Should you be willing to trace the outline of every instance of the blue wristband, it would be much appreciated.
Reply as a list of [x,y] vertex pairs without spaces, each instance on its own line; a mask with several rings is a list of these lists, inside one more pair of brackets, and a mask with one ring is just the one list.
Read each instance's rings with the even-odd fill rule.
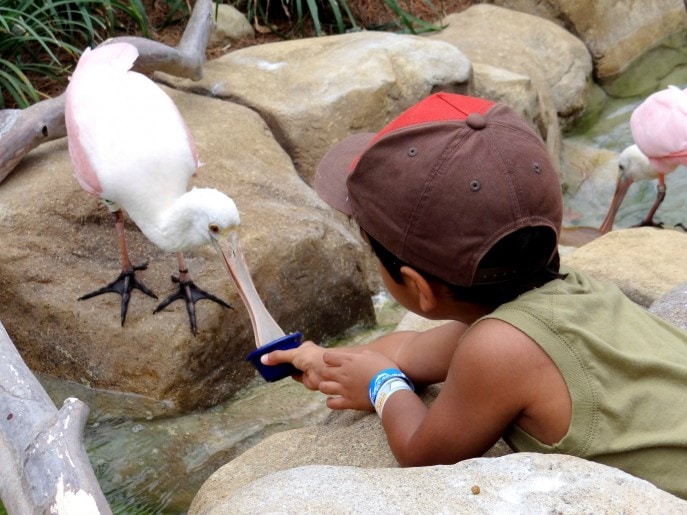
[[414,386],[408,377],[404,373],[397,369],[393,368],[388,368],[377,373],[370,381],[368,392],[372,406],[375,406],[377,396],[383,384],[389,380],[395,378],[403,379],[410,387],[413,392],[414,390]]

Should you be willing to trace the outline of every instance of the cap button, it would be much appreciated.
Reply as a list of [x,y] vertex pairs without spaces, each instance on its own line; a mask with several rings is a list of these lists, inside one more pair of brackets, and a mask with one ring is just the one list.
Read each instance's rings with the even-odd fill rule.
[[475,130],[480,130],[486,127],[486,120],[484,116],[478,113],[472,113],[467,116],[466,120],[466,124],[471,128]]

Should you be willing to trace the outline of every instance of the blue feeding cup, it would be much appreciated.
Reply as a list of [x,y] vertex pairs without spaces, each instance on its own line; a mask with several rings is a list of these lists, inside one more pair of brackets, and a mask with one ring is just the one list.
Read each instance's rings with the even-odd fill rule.
[[273,382],[288,376],[300,373],[291,363],[283,363],[271,366],[263,364],[260,360],[262,355],[269,353],[276,350],[286,350],[298,347],[301,343],[302,339],[302,334],[299,332],[284,336],[265,345],[259,347],[247,355],[246,360],[251,362],[266,381]]
[[261,356],[275,350],[285,350],[298,347],[302,340],[302,334],[298,332],[286,335],[266,309],[255,288],[239,244],[238,233],[234,230],[225,238],[220,241],[214,240],[214,244],[236,286],[249,314],[254,334],[257,349],[251,352],[246,358],[258,371],[266,381],[272,382],[301,372],[292,365],[287,363],[270,366],[262,364],[260,360]]

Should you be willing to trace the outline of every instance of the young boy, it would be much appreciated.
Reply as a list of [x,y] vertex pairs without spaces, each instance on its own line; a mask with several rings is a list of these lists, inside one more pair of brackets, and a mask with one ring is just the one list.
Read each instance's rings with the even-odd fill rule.
[[[477,98],[441,93],[426,98],[400,115],[377,134],[352,135],[331,149],[318,168],[315,186],[321,198],[356,221],[379,261],[381,276],[391,295],[404,307],[427,318],[453,321],[424,332],[394,332],[360,347],[328,350],[309,342],[294,350],[274,352],[263,357],[265,365],[289,362],[304,373],[295,379],[330,396],[326,404],[333,409],[377,409],[392,450],[401,466],[448,464],[482,455],[502,436],[514,450],[572,454],[619,468],[687,499],[687,334],[633,304],[616,287],[593,280],[572,270],[559,270],[557,239],[561,224],[562,202],[559,182],[543,141],[508,107]],[[413,386],[444,382],[440,394],[428,408],[414,392]]]

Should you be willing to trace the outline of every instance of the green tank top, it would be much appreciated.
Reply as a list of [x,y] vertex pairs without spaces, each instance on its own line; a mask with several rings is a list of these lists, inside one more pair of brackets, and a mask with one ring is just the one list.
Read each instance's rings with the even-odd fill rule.
[[507,322],[532,338],[554,361],[564,378],[571,396],[573,409],[571,425],[563,439],[555,445],[543,444],[515,425],[508,428],[504,438],[514,450],[574,455],[621,469],[677,496],[687,500],[687,333],[671,325],[632,302],[614,285],[597,281],[565,268],[566,280],[554,280],[499,307],[485,318],[495,318]]

